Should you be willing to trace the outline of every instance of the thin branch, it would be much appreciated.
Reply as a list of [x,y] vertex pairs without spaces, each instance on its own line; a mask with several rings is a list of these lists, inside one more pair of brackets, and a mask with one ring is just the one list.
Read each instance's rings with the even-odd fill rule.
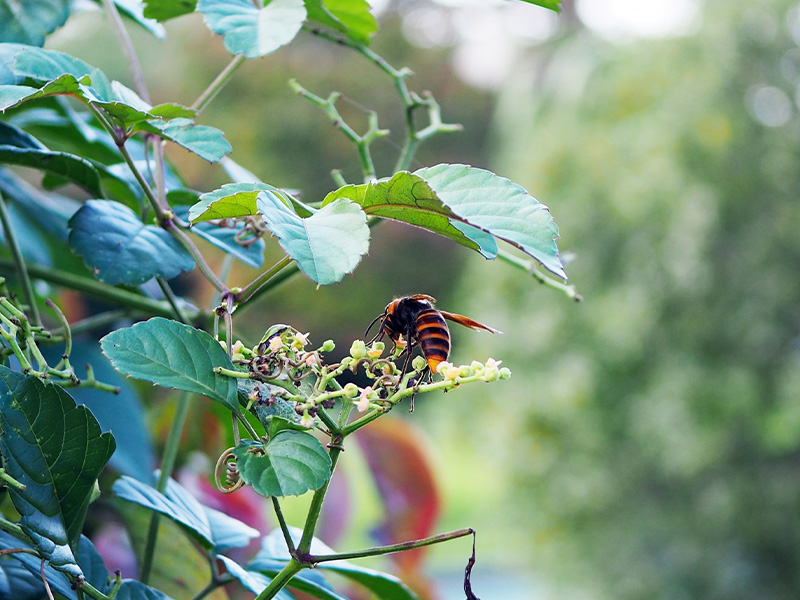
[[102,0],[104,8],[110,19],[112,27],[121,44],[124,53],[130,69],[135,89],[139,96],[148,103],[150,102],[149,95],[145,81],[143,72],[129,35],[116,8],[116,4],[111,0]]
[[0,219],[7,244],[12,255],[14,263],[26,301],[29,307],[31,318],[35,326],[41,326],[41,320],[26,264],[20,248],[14,231],[11,225],[4,197],[0,192]]
[[206,106],[212,101],[217,94],[226,84],[233,74],[244,61],[246,56],[240,54],[234,57],[226,67],[202,93],[192,105],[191,108],[197,111],[198,114],[203,111]]

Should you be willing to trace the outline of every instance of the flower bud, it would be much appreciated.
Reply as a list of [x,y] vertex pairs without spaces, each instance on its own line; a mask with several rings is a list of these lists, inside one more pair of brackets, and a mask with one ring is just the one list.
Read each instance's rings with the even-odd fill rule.
[[359,392],[358,387],[355,383],[350,382],[345,385],[343,389],[345,396],[349,398],[353,398],[357,396]]
[[330,352],[334,350],[335,348],[335,344],[333,340],[329,339],[322,344],[321,350],[323,352]]
[[467,365],[461,365],[459,368],[459,376],[462,377],[468,377],[473,374],[472,369]]
[[418,371],[422,371],[425,367],[426,363],[425,359],[421,356],[416,356],[412,361],[411,365],[414,370]]
[[483,376],[484,381],[489,382],[497,381],[499,378],[499,369],[495,366],[487,366],[484,371]]
[[484,364],[476,360],[473,360],[470,365],[470,368],[473,374],[477,374],[484,368]]
[[350,351],[350,355],[355,359],[359,359],[364,358],[367,354],[365,341],[361,340],[354,340],[351,346]]
[[314,424],[314,417],[311,416],[308,411],[305,411],[302,416],[300,420],[300,425],[304,427],[312,427]]
[[505,380],[510,379],[511,375],[511,371],[510,369],[506,367],[502,367],[499,371],[499,377],[501,380]]
[[380,342],[374,342],[370,348],[367,352],[367,356],[372,359],[376,359],[381,356],[385,347],[384,343]]

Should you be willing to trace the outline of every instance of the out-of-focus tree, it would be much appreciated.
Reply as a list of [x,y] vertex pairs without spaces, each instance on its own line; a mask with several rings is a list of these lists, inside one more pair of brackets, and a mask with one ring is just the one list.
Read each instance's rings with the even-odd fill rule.
[[[702,26],[682,37],[614,45],[580,31],[554,42],[527,91],[517,84],[500,105],[495,169],[544,195],[565,233],[560,248],[575,255],[569,271],[586,300],[577,306],[476,261],[464,275],[463,294],[473,306],[458,305],[506,331],[504,346],[518,349],[501,356],[514,372],[513,389],[503,397],[486,397],[472,422],[451,418],[453,429],[474,431],[471,445],[457,449],[466,466],[511,470],[471,502],[509,515],[518,544],[507,549],[545,579],[565,578],[593,598],[796,598],[800,592],[800,304],[800,115],[794,102],[800,81],[800,9],[789,1],[709,1],[703,5]],[[426,405],[433,423],[450,407]]]

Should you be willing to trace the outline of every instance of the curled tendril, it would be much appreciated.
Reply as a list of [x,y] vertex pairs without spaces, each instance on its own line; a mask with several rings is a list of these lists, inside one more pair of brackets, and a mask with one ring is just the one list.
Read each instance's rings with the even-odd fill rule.
[[[216,464],[214,473],[216,488],[225,493],[231,493],[237,490],[243,486],[244,482],[241,478],[237,465],[235,456],[233,453],[233,448],[230,448],[221,454]],[[224,484],[222,473],[224,469]]]

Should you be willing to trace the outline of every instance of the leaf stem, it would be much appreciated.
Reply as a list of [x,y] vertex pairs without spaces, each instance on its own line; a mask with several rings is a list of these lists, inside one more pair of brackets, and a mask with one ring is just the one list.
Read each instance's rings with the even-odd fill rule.
[[104,8],[111,22],[112,28],[120,42],[123,51],[126,57],[133,81],[135,90],[142,99],[149,104],[150,100],[143,72],[129,35],[123,23],[115,4],[112,0],[102,0]]
[[[27,270],[31,276],[108,301],[118,304],[152,315],[170,318],[174,315],[168,303],[151,299],[131,291],[106,284],[95,279],[61,271],[34,264],[27,264]],[[12,260],[5,258],[0,258],[0,273],[7,273],[13,270],[14,264]],[[197,312],[191,316],[196,317],[201,313]]]
[[576,302],[583,300],[583,298],[577,291],[574,285],[568,285],[546,276],[538,270],[539,265],[538,261],[524,259],[516,256],[504,250],[499,250],[497,254],[498,258],[511,265],[525,271],[540,283],[563,293]]
[[273,510],[274,509],[277,519],[290,555],[294,557],[296,550],[288,525],[286,521],[278,498],[272,495]]
[[34,325],[41,326],[41,319],[25,261],[11,224],[5,200],[1,192],[0,194],[0,219],[7,244],[11,253],[24,295],[29,308]]
[[315,491],[308,509],[306,520],[300,542],[297,547],[297,554],[301,557],[308,555],[318,520],[320,516],[323,502],[339,457],[344,448],[341,445],[344,436],[339,435],[333,437],[329,453],[331,461],[331,477],[329,477],[323,486]]
[[[174,417],[165,444],[159,477],[155,489],[164,494],[175,464],[181,436],[187,419],[190,397],[190,393],[185,391],[180,394]],[[152,568],[160,520],[159,513],[154,512],[151,516],[141,568],[140,579],[145,585],[149,579]]]
[[159,277],[156,280],[172,310],[177,320],[187,325],[189,322],[178,303],[178,299],[166,280]]
[[474,530],[470,528],[461,529],[424,538],[395,544],[373,547],[351,552],[338,553],[329,555],[308,555],[308,560],[314,564],[339,560],[346,560],[377,556],[424,547],[464,537],[473,534]]
[[[270,268],[260,274],[235,295],[235,299],[238,304],[245,304],[275,285],[273,282],[272,286],[266,287],[267,283],[278,277],[280,273],[292,265],[294,259],[286,255]],[[282,280],[300,270],[294,263],[295,269],[280,279]]]
[[231,61],[225,68],[203,92],[191,106],[198,114],[203,111],[208,104],[212,101],[217,94],[225,85],[238,68],[245,60],[245,56],[241,54],[234,57]]
[[254,600],[269,600],[275,597],[288,583],[294,576],[304,568],[297,559],[292,558],[285,566],[270,582],[267,586]]
[[213,271],[198,248],[178,224],[172,219],[167,219],[162,225],[192,256],[199,270],[214,287],[214,288],[223,293],[228,291],[227,287]]

